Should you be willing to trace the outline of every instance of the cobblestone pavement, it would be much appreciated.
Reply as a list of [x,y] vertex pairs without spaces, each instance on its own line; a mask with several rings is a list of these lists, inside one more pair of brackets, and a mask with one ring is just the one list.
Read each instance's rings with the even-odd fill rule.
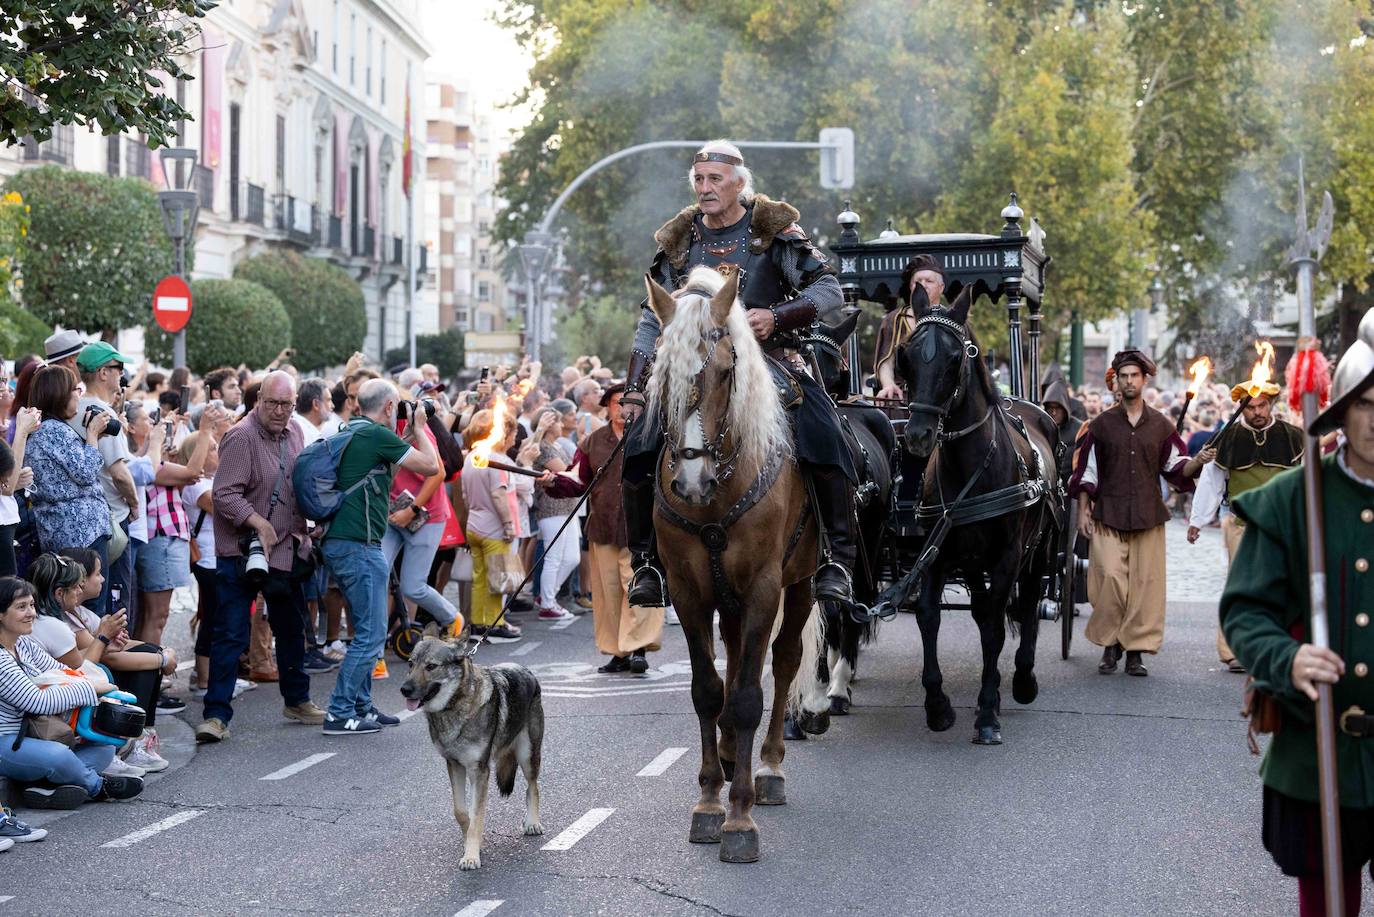
[[1228,564],[1220,528],[1215,526],[1202,529],[1198,542],[1191,545],[1187,542],[1187,520],[1175,519],[1167,524],[1166,537],[1167,601],[1172,602],[1214,602],[1220,598],[1227,576]]

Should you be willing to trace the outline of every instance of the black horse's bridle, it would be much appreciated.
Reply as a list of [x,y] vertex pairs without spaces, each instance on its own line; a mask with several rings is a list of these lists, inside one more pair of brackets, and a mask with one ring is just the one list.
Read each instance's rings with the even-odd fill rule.
[[[978,356],[979,349],[969,336],[964,325],[946,316],[932,313],[924,316],[917,321],[908,346],[914,346],[917,336],[923,327],[932,327],[945,333],[954,335],[961,344],[961,360],[958,379],[954,390],[942,404],[936,405],[913,401],[909,403],[909,411],[914,414],[930,414],[936,418],[936,443],[944,443],[956,440],[975,431],[988,421],[992,415],[995,403],[990,401],[987,413],[977,422],[954,432],[944,432],[944,423],[950,411],[960,403],[967,387],[970,373],[970,361]],[[932,353],[923,356],[923,362],[928,362],[934,357]]]
[[[730,432],[728,417],[728,402],[717,421],[717,433],[713,440],[707,441],[704,422],[700,410],[705,373],[714,359],[717,347],[723,339],[727,341],[731,354],[731,364],[726,373],[732,397],[737,354],[727,327],[715,327],[701,334],[707,351],[699,368],[693,377],[683,421],[695,414],[705,447],[699,448],[681,446],[671,432],[665,429],[665,441],[667,446],[669,470],[675,472],[680,461],[711,457],[716,467],[717,479],[723,483],[732,476],[734,463],[739,453],[738,446],[727,454],[725,450],[725,442]],[[704,296],[709,299],[712,295],[709,290],[688,287],[682,291]]]

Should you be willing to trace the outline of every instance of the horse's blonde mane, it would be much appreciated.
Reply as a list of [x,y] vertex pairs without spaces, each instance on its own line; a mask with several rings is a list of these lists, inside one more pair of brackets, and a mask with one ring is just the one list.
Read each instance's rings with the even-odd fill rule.
[[[727,315],[728,339],[721,340],[720,347],[733,345],[735,352],[734,388],[729,397],[727,419],[743,471],[751,475],[763,466],[769,455],[779,452],[790,455],[792,447],[790,430],[761,348],[748,323],[742,306],[737,299]],[[710,298],[694,292],[678,292],[675,311],[672,321],[663,331],[650,380],[648,411],[662,410],[667,431],[680,441],[693,378],[706,354],[704,334],[715,327],[710,315]],[[725,285],[725,278],[712,268],[697,267],[688,276],[687,288],[702,288],[714,295]]]

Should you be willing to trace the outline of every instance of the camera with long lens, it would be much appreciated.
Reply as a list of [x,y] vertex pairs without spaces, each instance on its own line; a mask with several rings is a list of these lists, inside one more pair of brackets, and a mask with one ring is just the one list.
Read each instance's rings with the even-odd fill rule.
[[[104,409],[94,404],[88,406],[84,414],[82,423],[83,427],[88,427],[93,419],[103,413]],[[111,417],[101,434],[103,436],[113,436],[119,434],[122,428],[120,421]]]
[[[427,420],[434,417],[437,410],[437,403],[432,399],[429,398],[420,399],[417,403],[424,410]],[[397,415],[399,420],[408,420],[414,411],[408,402],[402,401],[397,405]]]
[[245,564],[245,575],[250,581],[265,582],[269,571],[267,556],[263,545],[257,534],[249,537],[244,548]]

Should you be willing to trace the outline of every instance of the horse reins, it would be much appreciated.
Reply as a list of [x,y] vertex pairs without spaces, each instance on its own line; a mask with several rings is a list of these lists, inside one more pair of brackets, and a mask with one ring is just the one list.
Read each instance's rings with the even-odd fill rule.
[[[708,346],[701,365],[693,377],[686,409],[681,419],[684,423],[695,414],[704,448],[680,446],[677,439],[665,424],[664,436],[668,451],[669,470],[676,471],[680,460],[693,460],[710,457],[716,465],[718,481],[729,481],[739,452],[738,443],[732,452],[725,454],[725,441],[730,432],[727,409],[723,411],[717,423],[717,433],[713,440],[708,441],[700,406],[704,376],[713,360],[720,341],[730,337],[728,328],[715,327],[701,335]],[[732,390],[737,354],[732,340],[729,344],[731,355],[731,365],[727,373]],[[679,292],[696,294],[709,299],[713,294],[708,290],[698,287],[687,287]]]

